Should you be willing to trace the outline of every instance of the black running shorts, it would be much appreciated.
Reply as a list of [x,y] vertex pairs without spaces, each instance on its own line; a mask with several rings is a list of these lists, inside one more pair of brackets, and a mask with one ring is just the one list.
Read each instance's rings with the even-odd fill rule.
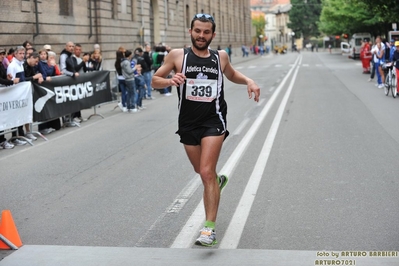
[[180,137],[180,142],[186,145],[199,145],[201,144],[201,140],[203,137],[212,136],[219,136],[224,135],[226,139],[230,132],[217,128],[201,127],[187,132],[179,133]]

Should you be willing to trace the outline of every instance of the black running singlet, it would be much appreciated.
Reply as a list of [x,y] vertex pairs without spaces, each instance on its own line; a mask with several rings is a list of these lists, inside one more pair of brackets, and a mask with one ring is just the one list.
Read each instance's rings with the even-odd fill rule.
[[186,76],[186,82],[178,87],[179,105],[179,128],[177,133],[186,132],[199,127],[212,127],[220,129],[222,132],[226,131],[226,123],[227,105],[224,98],[224,84],[219,55],[217,51],[211,50],[209,58],[202,58],[195,55],[191,48],[184,48],[184,57],[182,67],[182,74]]

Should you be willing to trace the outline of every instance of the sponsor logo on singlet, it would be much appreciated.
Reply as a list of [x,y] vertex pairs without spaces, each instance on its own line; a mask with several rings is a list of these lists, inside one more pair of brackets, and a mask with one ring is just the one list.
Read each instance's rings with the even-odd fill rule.
[[217,75],[218,73],[218,69],[213,67],[209,67],[203,66],[202,67],[196,66],[187,66],[186,71],[186,73],[197,72],[212,73]]

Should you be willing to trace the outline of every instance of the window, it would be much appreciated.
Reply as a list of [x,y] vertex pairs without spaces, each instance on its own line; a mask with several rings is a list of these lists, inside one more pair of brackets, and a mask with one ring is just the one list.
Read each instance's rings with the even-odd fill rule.
[[190,10],[189,5],[186,5],[186,13],[185,11],[186,19],[186,27],[188,28],[192,27],[191,26]]
[[72,0],[59,0],[60,11],[60,15],[65,16],[70,16],[74,15],[72,13],[73,8],[72,7]]
[[[111,13],[112,11],[111,15],[112,19],[117,19],[118,9],[118,1],[116,0],[112,0],[111,5]],[[88,0],[90,1],[92,0]]]

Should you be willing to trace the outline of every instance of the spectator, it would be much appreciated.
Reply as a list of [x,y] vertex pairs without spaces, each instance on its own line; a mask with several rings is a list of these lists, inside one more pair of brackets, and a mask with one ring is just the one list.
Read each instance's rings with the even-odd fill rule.
[[396,50],[395,44],[395,40],[393,39],[391,39],[390,46],[390,53],[388,61],[391,62],[393,62],[393,56]]
[[25,49],[26,50],[30,48],[33,48],[33,44],[29,41],[26,40],[22,45]]
[[51,51],[52,49],[51,45],[46,44],[46,45],[43,46],[43,48],[47,51]]
[[376,44],[377,44],[374,51],[375,57],[375,70],[377,74],[378,84],[378,88],[384,88],[385,79],[384,72],[382,68],[382,63],[383,65],[385,57],[384,53],[385,51],[385,47],[384,43],[382,43],[380,36],[377,36],[376,40]]
[[232,49],[232,45],[230,44],[226,49],[227,55],[228,53],[230,64],[232,61],[231,62]]
[[88,63],[87,71],[89,72],[92,71],[101,71],[102,69],[102,57],[101,53],[99,49],[95,49],[91,55],[89,60]]
[[[25,77],[25,80],[28,81],[41,83],[45,80],[44,79],[42,75],[39,71],[37,65],[38,67],[39,59],[39,54],[35,52],[33,52],[33,53],[29,55],[23,65]],[[30,126],[30,124],[25,124],[25,128],[27,133],[26,132],[25,137],[31,140],[37,140],[37,136],[36,138],[31,131]]]
[[137,64],[133,69],[131,66],[131,62],[133,55],[131,51],[130,50],[126,50],[124,54],[124,58],[122,60],[121,65],[122,75],[124,76],[126,85],[127,95],[126,103],[128,112],[132,113],[133,112],[137,112],[138,110],[136,104],[137,106],[136,99],[136,93],[135,82],[134,78],[140,68]]
[[[164,58],[166,55],[167,54],[165,46],[160,45],[155,48],[155,54],[154,52],[152,56],[153,60],[153,65],[154,73],[156,72],[163,63]],[[165,96],[168,96],[173,95],[169,92],[168,88],[163,88],[165,89],[160,89],[159,92]]]
[[154,71],[155,73],[158,70],[161,65],[162,60],[161,62],[158,62],[158,55],[161,51],[162,47],[160,46],[156,46],[153,53],[152,54],[152,59],[153,65],[152,63],[152,68]]
[[41,83],[45,80],[44,79],[41,73],[39,73],[38,68],[39,58],[39,54],[35,52],[31,54],[27,58],[23,65],[24,68],[25,80],[28,81],[36,82]]
[[5,53],[6,53],[6,50],[2,48],[0,48],[1,52],[2,51],[4,50],[4,54],[3,58],[0,62],[1,62],[5,69],[7,69],[8,66],[10,62],[7,57]]
[[[392,61],[394,62],[395,66],[396,75],[397,83],[395,84],[399,84],[399,41],[396,41],[391,49],[395,50],[393,56]],[[397,85],[397,92],[399,92],[399,85]]]
[[74,48],[74,53],[73,51],[72,59],[75,72],[76,71],[80,74],[87,72],[87,69],[86,64],[90,59],[90,54],[86,53],[84,55],[82,60],[81,56],[82,52],[82,47],[80,44],[76,44]]
[[[79,71],[83,72],[85,71],[80,69],[84,69],[86,68],[85,64],[88,60],[88,56],[84,57],[84,59],[83,60],[77,60],[77,58],[81,59],[80,58],[81,48],[80,44],[76,50],[73,42],[68,42],[65,47],[65,49],[61,52],[60,59],[60,63],[61,73],[64,75],[68,76],[75,77],[79,76]],[[72,53],[76,53],[74,57]],[[78,54],[78,57],[75,56]]]
[[134,58],[138,65],[140,65],[141,70],[140,71],[139,70],[137,75],[135,75],[135,82],[137,93],[136,98],[137,106],[139,110],[145,109],[145,108],[142,104],[142,99],[144,98],[146,86],[145,80],[143,74],[142,76],[142,72],[145,68],[147,70],[145,71],[150,71],[148,66],[143,57],[143,50],[141,47],[137,47],[139,48],[136,48]]
[[49,66],[53,66],[55,70],[55,75],[53,76],[57,76],[61,75],[61,72],[57,64],[56,63],[56,53],[52,51],[48,51],[48,58],[47,62]]
[[155,97],[152,97],[152,89],[151,85],[152,73],[151,68],[152,70],[152,65],[153,61],[151,55],[150,57],[151,47],[148,43],[144,46],[144,50],[143,57],[145,61],[148,68],[146,69],[143,68],[142,70],[142,74],[144,77],[144,78],[146,85],[147,90],[145,99],[155,99]]
[[[374,51],[376,48],[376,43],[374,43],[371,48],[370,52],[371,56],[371,69],[370,73],[371,71],[370,78],[369,77],[368,82],[372,82],[374,78],[376,70],[375,67],[375,56],[376,58]],[[377,85],[378,87],[378,82]]]
[[[42,60],[39,63],[39,65],[43,63],[44,61],[46,62],[46,66],[41,66],[46,70],[46,74],[47,76],[46,81],[48,81],[48,78],[53,76],[57,76],[61,75],[60,71],[57,64],[56,63],[56,55],[54,52],[45,50],[46,49],[42,49],[40,55],[41,55],[41,59],[43,58],[43,52],[45,52],[47,56],[47,60]],[[51,133],[61,128],[60,118],[57,118],[52,120],[42,123],[38,125],[38,129],[41,134],[46,135]]]
[[27,47],[25,55],[25,59],[29,57],[33,52],[35,52],[34,48],[32,47],[28,48]]
[[[9,76],[7,76],[7,68],[2,64],[0,64],[0,84],[8,86],[19,83],[19,79],[17,77],[14,81],[12,80],[11,79],[11,75]],[[5,57],[6,51],[5,49],[1,48],[0,49],[0,62]]]
[[[84,73],[88,71],[86,65],[90,59],[90,55],[87,53],[84,54],[83,59],[81,57],[82,50],[82,46],[79,44],[75,44],[73,53],[72,58],[74,69],[76,71],[80,74],[79,75]],[[80,123],[84,121],[83,117],[82,119],[81,111],[79,111],[72,114],[72,118],[76,123]]]
[[[7,69],[7,76],[12,80],[19,79],[19,82],[25,81],[25,76],[24,69],[23,65],[25,56],[25,48],[22,46],[18,46],[15,50],[14,54],[14,58],[10,64]],[[12,143],[17,146],[25,145],[28,143],[25,141],[14,137],[21,136],[25,136],[25,134],[22,126],[19,126],[16,133],[15,131],[12,132],[12,136],[13,138]]]
[[7,56],[8,62],[9,60],[10,64],[14,56],[14,52],[15,52],[14,48],[10,48],[8,52]]
[[39,58],[38,69],[39,71],[42,75],[44,80],[49,81],[51,81],[51,76],[54,76],[55,74],[55,70],[54,66],[50,66],[47,61],[48,59],[48,54],[47,50],[43,48],[44,49],[39,50]]
[[370,74],[370,63],[371,57],[372,59],[370,45],[368,39],[364,39],[364,44],[361,51],[361,57],[363,68],[363,74]]
[[[61,53],[60,58],[60,63],[61,73],[67,76],[76,77],[80,76],[79,71],[83,72],[86,68],[85,64],[88,60],[88,56],[85,56],[83,60],[80,59],[81,48],[78,44],[76,50],[73,42],[67,42],[65,48]],[[76,117],[78,117],[77,121],[83,121],[79,117],[81,118],[80,111],[70,115],[71,117],[66,116],[63,120],[68,122],[65,124],[68,126],[76,126],[78,125],[76,121],[68,121]]]
[[121,100],[118,104],[119,108],[124,112],[127,112],[127,103],[126,105],[127,93],[125,79],[122,73],[121,63],[125,56],[124,54],[125,54],[126,49],[120,46],[116,52],[116,59],[114,65],[115,66],[118,83],[119,90],[121,93]]
[[94,51],[95,50],[99,49],[97,50],[101,51],[100,45],[98,44],[94,44],[93,47]]
[[[7,74],[7,70],[2,63],[1,65],[0,63],[0,84],[3,85],[9,86],[15,84],[17,84],[19,82],[19,78],[15,78],[14,80],[11,80],[11,76],[8,76]],[[4,131],[0,131],[0,147],[4,149],[11,149],[15,147],[15,145],[7,141],[7,140],[4,135]],[[1,62],[4,58],[6,53],[5,49],[0,48],[0,60]]]

